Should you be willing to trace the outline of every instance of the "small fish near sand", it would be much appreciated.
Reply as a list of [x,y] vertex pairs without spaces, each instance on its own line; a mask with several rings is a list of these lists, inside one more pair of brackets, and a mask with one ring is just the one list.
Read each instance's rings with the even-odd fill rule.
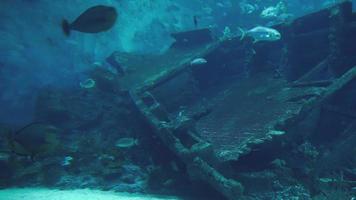
[[241,32],[241,36],[240,40],[244,39],[247,36],[251,37],[254,39],[254,43],[261,41],[276,41],[281,39],[281,34],[275,29],[267,27],[259,26],[256,27],[251,29],[247,31],[242,30],[244,29],[239,28],[239,29]]
[[118,140],[115,144],[116,147],[123,149],[130,148],[139,144],[138,139],[127,137],[129,138],[122,138]]
[[203,58],[197,58],[193,60],[190,62],[190,64],[191,66],[202,65],[207,63],[207,60]]
[[69,37],[71,30],[73,30],[85,33],[98,33],[106,31],[112,28],[114,25],[116,21],[118,15],[116,10],[114,7],[100,5],[89,8],[85,11],[71,23],[70,23],[66,20],[62,20],[62,28],[65,35]]

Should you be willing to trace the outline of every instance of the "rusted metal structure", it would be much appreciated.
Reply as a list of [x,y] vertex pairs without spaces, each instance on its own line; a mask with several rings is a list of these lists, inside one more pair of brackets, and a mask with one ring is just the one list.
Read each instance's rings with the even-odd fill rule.
[[[177,41],[168,52],[162,55],[135,55],[116,52],[110,57],[111,63],[115,63],[132,72],[123,77],[121,85],[129,89],[139,111],[153,129],[157,137],[186,164],[192,176],[208,183],[228,199],[243,199],[244,188],[249,187],[233,175],[245,164],[257,159],[268,162],[287,149],[285,143],[290,144],[316,134],[315,129],[321,122],[320,112],[333,112],[348,118],[346,128],[342,131],[354,140],[354,136],[348,132],[355,129],[355,103],[347,102],[342,105],[349,105],[350,109],[341,108],[334,104],[336,98],[343,98],[345,90],[354,91],[356,80],[356,65],[355,47],[351,43],[356,43],[356,16],[352,11],[352,6],[349,1],[339,5],[299,18],[288,24],[282,24],[273,26],[282,33],[283,39],[277,42],[252,44],[249,40],[240,41],[239,37],[216,41],[209,37],[207,29],[176,34]],[[192,59],[204,57],[209,63],[202,65],[190,65]],[[201,41],[193,44],[189,42],[192,38],[199,38],[200,33],[204,35]]]

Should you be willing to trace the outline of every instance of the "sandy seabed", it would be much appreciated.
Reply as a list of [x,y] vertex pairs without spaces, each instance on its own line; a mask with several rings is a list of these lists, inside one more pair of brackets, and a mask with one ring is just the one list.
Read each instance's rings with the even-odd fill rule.
[[61,190],[42,188],[13,188],[11,189],[4,189],[0,190],[0,200],[180,200],[175,197],[153,196],[136,194],[123,193],[119,193],[115,192],[94,190],[89,189],[67,190]]

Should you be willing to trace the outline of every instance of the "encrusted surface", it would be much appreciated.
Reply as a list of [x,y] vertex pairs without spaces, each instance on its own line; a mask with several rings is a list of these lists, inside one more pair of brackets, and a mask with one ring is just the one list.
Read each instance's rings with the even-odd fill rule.
[[211,142],[215,148],[218,156],[224,160],[235,159],[239,156],[246,140],[263,138],[269,131],[274,130],[274,126],[279,122],[292,116],[298,112],[306,99],[301,98],[296,101],[292,101],[287,97],[298,97],[299,91],[292,88],[288,88],[286,82],[281,79],[274,79],[267,74],[262,74],[257,77],[249,78],[239,81],[220,95],[219,99],[213,107],[212,112],[206,117],[201,119],[197,124],[198,131],[203,138]]

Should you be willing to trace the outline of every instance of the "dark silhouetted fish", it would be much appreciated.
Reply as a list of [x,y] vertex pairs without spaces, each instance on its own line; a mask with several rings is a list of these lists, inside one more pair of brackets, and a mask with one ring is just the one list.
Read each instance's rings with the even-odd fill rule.
[[196,29],[198,26],[198,16],[194,15],[193,18],[193,22]]
[[88,9],[79,16],[74,22],[70,23],[66,20],[63,20],[62,24],[62,28],[66,36],[70,36],[70,31],[73,30],[86,33],[97,33],[109,30],[111,28],[112,28],[116,21],[117,17],[117,12],[115,8],[113,7],[98,5],[100,6],[95,6]]
[[44,154],[52,152],[58,147],[59,142],[58,135],[59,131],[56,127],[49,125],[34,122],[28,125],[15,132],[8,134],[8,144],[9,150],[18,155],[23,156],[30,156],[33,161],[34,157],[40,154]]

